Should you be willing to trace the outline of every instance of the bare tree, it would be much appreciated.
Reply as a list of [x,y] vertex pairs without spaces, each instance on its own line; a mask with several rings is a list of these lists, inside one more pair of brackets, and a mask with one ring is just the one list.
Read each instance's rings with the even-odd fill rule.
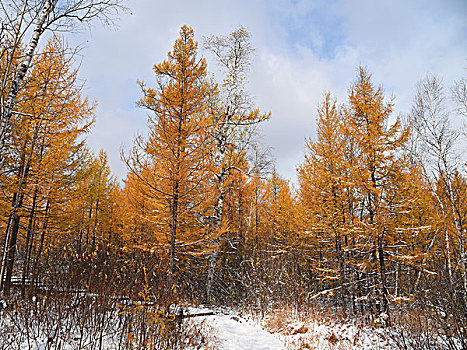
[[[462,176],[462,168],[465,163],[464,152],[460,139],[460,130],[453,128],[453,123],[459,123],[452,117],[456,114],[466,115],[466,83],[465,79],[458,81],[451,90],[455,106],[449,104],[450,100],[446,94],[441,79],[433,75],[429,75],[419,83],[411,115],[416,147],[416,152],[432,194],[435,199],[444,223],[444,235],[448,274],[452,285],[453,271],[458,270],[462,276],[464,295],[467,291],[466,250],[465,224],[466,220],[465,213],[462,209],[458,185],[459,180]],[[448,222],[452,223],[455,233],[452,238],[448,228]],[[454,256],[452,252],[456,248],[459,252],[457,262],[452,261]]]
[[457,113],[464,118],[463,122],[463,126],[462,130],[464,137],[467,141],[467,78],[462,78],[454,83],[454,85],[451,90],[452,92],[454,101],[457,103]]
[[[254,50],[250,42],[250,34],[245,28],[241,27],[226,36],[222,35],[211,36],[205,39],[204,48],[213,54],[224,76],[215,105],[215,129],[213,135],[216,145],[215,155],[216,171],[214,178],[218,192],[214,206],[213,229],[219,232],[226,231],[228,225],[225,220],[223,211],[227,180],[233,171],[241,171],[239,164],[242,160],[240,154],[254,144],[255,126],[269,118],[270,113],[262,114],[254,105],[253,100],[247,92],[247,79]],[[210,257],[206,286],[206,298],[208,302],[211,298],[211,291],[220,247],[225,238],[221,233],[215,240],[215,247]],[[229,153],[235,157],[228,157],[229,149],[234,151]]]
[[411,112],[413,125],[418,147],[417,153],[422,159],[428,177],[437,178],[439,174],[445,174],[450,173],[456,168],[454,147],[459,134],[452,127],[450,119],[450,114],[447,104],[447,99],[442,82],[439,78],[433,75],[429,75],[418,84],[414,105]]

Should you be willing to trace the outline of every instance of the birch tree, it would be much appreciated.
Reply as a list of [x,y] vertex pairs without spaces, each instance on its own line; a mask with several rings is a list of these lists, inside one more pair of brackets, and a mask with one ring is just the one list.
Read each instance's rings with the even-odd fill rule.
[[[411,114],[411,120],[414,129],[416,149],[416,156],[419,160],[426,180],[437,207],[438,217],[444,242],[446,261],[450,285],[454,289],[453,273],[458,269],[462,277],[462,287],[466,296],[467,290],[466,251],[466,231],[465,227],[466,215],[462,202],[464,181],[463,169],[465,169],[465,151],[462,146],[461,130],[458,126],[464,121],[459,118],[466,115],[466,94],[465,79],[458,80],[451,90],[451,97],[446,91],[440,78],[433,75],[428,75],[419,82]],[[453,261],[457,255],[457,261]],[[451,104],[452,99],[455,104]]]
[[216,198],[214,206],[214,214],[212,218],[214,222],[213,229],[219,233],[215,242],[216,246],[210,258],[206,284],[206,298],[208,302],[211,298],[211,291],[220,247],[226,238],[229,225],[224,214],[224,197],[234,171],[242,171],[241,166],[245,152],[249,146],[253,135],[253,127],[269,118],[269,113],[263,114],[255,107],[247,91],[247,79],[254,50],[250,42],[250,34],[245,28],[241,27],[227,36],[221,35],[216,35],[206,38],[204,48],[213,54],[224,76],[224,80],[220,85],[220,92],[215,101],[214,128],[212,135],[215,141],[216,148],[214,154],[216,168],[214,178],[216,193]]

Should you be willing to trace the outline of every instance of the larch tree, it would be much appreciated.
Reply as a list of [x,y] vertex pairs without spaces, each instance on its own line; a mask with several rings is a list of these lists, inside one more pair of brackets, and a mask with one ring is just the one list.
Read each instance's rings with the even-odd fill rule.
[[115,201],[115,192],[118,188],[113,177],[111,176],[106,154],[102,149],[96,156],[89,153],[83,154],[83,162],[71,179],[56,179],[70,183],[68,188],[64,188],[56,189],[65,195],[64,200],[56,202],[54,213],[58,217],[57,222],[60,227],[65,227],[72,237],[73,243],[72,247],[78,256],[82,256],[86,254],[94,253],[98,247],[106,243],[110,243],[113,223],[113,213]]
[[[379,290],[376,295],[380,295],[381,307],[380,311],[388,312],[387,258],[386,245],[390,242],[395,233],[395,224],[397,223],[398,209],[397,197],[392,193],[398,191],[397,187],[400,182],[407,167],[407,162],[399,153],[409,137],[409,130],[402,127],[399,118],[390,126],[390,119],[393,109],[393,103],[385,101],[382,87],[375,87],[371,81],[371,75],[363,68],[359,68],[357,79],[349,93],[349,114],[346,121],[348,131],[355,141],[358,152],[358,161],[352,165],[353,180],[361,196],[359,224],[363,234],[361,244],[362,252],[366,252],[366,259],[370,258],[377,265]],[[374,269],[368,265],[369,270]]]
[[28,89],[23,90],[18,100],[17,109],[26,116],[14,120],[14,126],[11,136],[12,146],[5,163],[8,171],[2,173],[2,188],[6,193],[6,198],[14,198],[7,222],[2,262],[2,275],[6,272],[8,283],[15,258],[17,235],[17,220],[26,213],[20,213],[21,208],[30,205],[30,223],[41,203],[47,202],[46,207],[50,207],[50,191],[62,182],[57,179],[70,173],[76,161],[74,156],[83,146],[83,141],[78,139],[86,133],[93,122],[94,107],[81,94],[81,86],[77,84],[77,71],[72,68],[72,60],[63,49],[63,43],[58,37],[54,37],[48,43],[27,79]]
[[404,193],[408,191],[411,172],[409,163],[402,150],[409,136],[409,129],[402,127],[399,117],[390,125],[393,105],[385,100],[382,88],[375,87],[371,81],[371,75],[364,69],[360,67],[356,81],[350,88],[348,105],[339,107],[328,94],[319,109],[317,141],[307,143],[308,152],[304,163],[299,169],[300,193],[306,212],[306,230],[319,254],[314,269],[324,288],[316,296],[331,295],[339,291],[344,312],[347,307],[347,295],[351,296],[352,308],[355,312],[357,301],[369,300],[371,308],[378,312],[387,312],[390,295],[394,290],[393,264],[397,264],[409,255],[395,251],[400,244],[407,246],[401,233],[421,232],[406,218],[416,206]]
[[[120,240],[123,245],[137,250],[141,249],[146,250],[151,250],[154,246],[155,239],[154,232],[161,232],[162,228],[153,221],[148,219],[153,211],[156,210],[155,205],[151,199],[151,192],[135,174],[130,173],[125,180],[125,185],[121,194],[122,207],[121,210],[126,214],[121,216],[122,225],[125,229],[121,235]],[[145,173],[150,169],[139,169],[138,172],[141,177],[146,178],[150,175]]]
[[153,67],[157,83],[157,88],[150,88],[141,82],[141,89],[145,96],[137,103],[150,111],[149,121],[150,135],[146,143],[139,139],[128,160],[130,172],[142,182],[150,196],[152,213],[149,219],[159,227],[160,231],[154,233],[160,247],[167,251],[169,260],[168,277],[169,288],[174,287],[174,276],[177,270],[176,262],[182,254],[199,253],[209,249],[208,238],[212,238],[204,221],[212,205],[212,192],[210,180],[212,176],[212,151],[214,146],[212,139],[212,113],[211,102],[215,89],[207,78],[206,63],[205,59],[197,59],[197,44],[194,40],[194,31],[190,28],[184,25],[180,31],[180,38],[176,40],[173,50],[168,53],[168,59]]
[[[348,158],[349,144],[349,136],[345,128],[345,113],[328,92],[318,110],[316,141],[307,140],[306,145],[308,152],[305,156],[305,160],[298,170],[298,175],[300,187],[300,196],[302,204],[306,210],[307,231],[313,245],[317,247],[320,252],[316,266],[316,273],[321,276],[325,288],[331,292],[338,290],[341,297],[341,301],[344,313],[346,309],[346,299],[348,295],[347,278],[349,247],[352,233],[351,229],[353,200],[352,192],[353,187],[349,170],[351,162]],[[338,280],[337,287],[331,282]],[[326,267],[320,266],[324,263]]]
[[[261,233],[258,239],[259,249],[261,256],[260,264],[264,272],[263,283],[265,287],[262,293],[266,299],[272,300],[278,307],[283,306],[283,302],[286,298],[291,304],[298,307],[302,299],[306,279],[307,264],[308,260],[306,254],[302,254],[308,238],[303,235],[303,226],[302,207],[290,188],[289,182],[282,178],[274,171],[266,183],[264,207],[264,213],[260,218],[262,225]],[[278,277],[271,280],[272,275]]]

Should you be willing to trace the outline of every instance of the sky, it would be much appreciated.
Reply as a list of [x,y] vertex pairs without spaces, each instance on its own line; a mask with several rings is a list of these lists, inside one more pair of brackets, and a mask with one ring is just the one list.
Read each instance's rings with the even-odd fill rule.
[[[315,137],[315,121],[318,105],[327,91],[335,95],[340,103],[344,103],[351,83],[355,80],[358,67],[363,65],[373,74],[373,83],[383,86],[386,97],[394,97],[395,113],[409,113],[414,96],[417,82],[430,73],[439,75],[448,88],[456,80],[467,76],[467,0],[395,0],[389,1],[367,0],[203,0],[191,1],[127,0],[129,12],[122,13],[115,29],[95,24],[92,29],[66,35],[68,42],[81,47],[80,77],[86,81],[85,93],[98,103],[96,122],[88,138],[88,145],[96,152],[102,149],[107,152],[112,172],[119,179],[125,178],[126,168],[120,158],[121,149],[128,150],[136,133],[147,133],[147,111],[137,108],[135,103],[142,95],[136,80],[142,80],[149,86],[154,86],[153,65],[164,60],[178,37],[181,26],[186,24],[194,29],[196,41],[202,42],[203,37],[215,34],[226,35],[243,25],[250,32],[255,52],[249,77],[249,91],[260,111],[271,112],[271,119],[262,128],[264,147],[271,147],[276,161],[276,168],[280,175],[294,182],[296,178],[296,168],[303,159],[306,139]],[[208,70],[216,72],[216,64],[200,49],[199,54],[208,57]]]

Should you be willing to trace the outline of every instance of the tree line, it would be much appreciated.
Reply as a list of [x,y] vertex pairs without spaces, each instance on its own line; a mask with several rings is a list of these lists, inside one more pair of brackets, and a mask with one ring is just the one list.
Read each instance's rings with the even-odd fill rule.
[[[248,32],[241,27],[228,35],[214,35],[203,40],[204,49],[220,67],[223,80],[217,81],[208,73],[206,59],[198,56],[198,46],[192,29],[185,25],[165,61],[154,65],[154,83],[139,82],[142,97],[136,104],[148,112],[148,134],[135,136],[132,148],[121,155],[129,170],[122,186],[112,177],[104,151],[93,155],[84,142],[95,117],[95,106],[84,96],[71,53],[60,36],[52,36],[40,53],[30,54],[30,47],[12,30],[2,32],[1,71],[2,84],[1,195],[0,199],[2,240],[1,285],[4,296],[15,290],[26,296],[46,290],[55,292],[82,291],[137,300],[150,300],[166,309],[179,302],[233,305],[264,312],[285,306],[303,311],[311,305],[333,307],[346,317],[360,315],[383,316],[387,323],[396,309],[410,306],[426,313],[465,340],[467,295],[466,246],[467,185],[464,154],[467,81],[463,77],[447,90],[440,78],[429,74],[417,87],[412,110],[403,116],[394,116],[392,100],[385,97],[382,87],[375,85],[367,69],[359,67],[355,81],[350,85],[347,102],[341,104],[328,92],[317,110],[316,137],[307,140],[305,158],[298,168],[296,189],[276,173],[271,155],[258,141],[259,126],[271,117],[257,108],[248,92],[247,81],[253,50]],[[91,9],[102,7],[94,16],[101,15],[117,4],[88,2]],[[80,7],[63,10],[66,15]],[[50,11],[45,17],[52,24]],[[21,73],[27,57],[27,69]]]

